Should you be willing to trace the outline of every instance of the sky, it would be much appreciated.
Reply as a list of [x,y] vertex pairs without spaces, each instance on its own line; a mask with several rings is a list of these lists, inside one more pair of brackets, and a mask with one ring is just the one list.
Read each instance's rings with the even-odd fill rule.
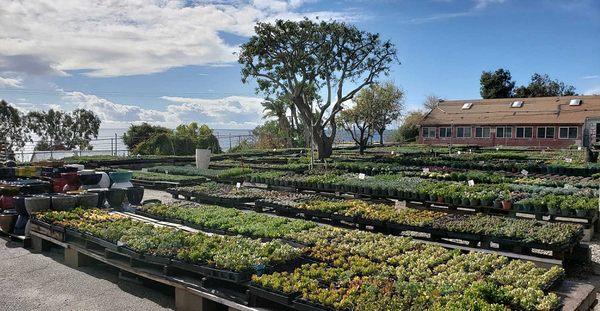
[[433,94],[446,99],[479,99],[479,78],[482,70],[509,69],[517,85],[526,84],[534,72],[544,73],[574,86],[579,94],[600,94],[600,1],[592,0],[295,0],[113,0],[99,1],[77,0],[38,0],[34,1],[0,0],[0,97],[24,111],[54,109],[70,110],[78,108],[91,109],[102,118],[104,128],[123,128],[133,123],[145,121],[170,127],[195,121],[220,129],[251,129],[262,122],[262,97],[255,93],[255,83],[243,84],[234,52],[253,34],[253,27],[257,21],[313,19],[343,21],[368,32],[379,33],[397,46],[399,63],[392,66],[390,75],[381,80],[391,80],[404,90],[406,110],[418,109],[427,95]]

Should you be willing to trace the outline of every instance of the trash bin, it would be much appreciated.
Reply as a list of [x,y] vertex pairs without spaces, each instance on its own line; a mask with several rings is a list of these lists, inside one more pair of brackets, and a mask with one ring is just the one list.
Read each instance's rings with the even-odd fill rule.
[[196,149],[196,166],[197,168],[206,169],[209,167],[210,162],[211,150],[209,149]]

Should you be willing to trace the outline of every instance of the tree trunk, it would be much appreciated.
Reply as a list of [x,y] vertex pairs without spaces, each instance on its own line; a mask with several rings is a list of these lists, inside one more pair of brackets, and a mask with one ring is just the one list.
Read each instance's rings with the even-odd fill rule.
[[331,136],[327,136],[325,131],[325,127],[317,125],[313,126],[313,138],[317,147],[318,154],[318,158],[321,160],[328,158],[332,155],[333,148],[333,143],[335,135],[335,129],[332,129]]
[[381,128],[383,129],[378,129],[379,139],[380,141],[380,145],[383,146],[384,144],[383,134],[385,130],[386,129]]

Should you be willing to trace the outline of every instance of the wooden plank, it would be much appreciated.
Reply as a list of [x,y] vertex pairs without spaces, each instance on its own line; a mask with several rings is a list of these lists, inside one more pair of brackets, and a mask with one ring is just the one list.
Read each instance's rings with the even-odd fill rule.
[[589,310],[596,301],[596,297],[595,288],[593,285],[579,282],[569,281],[563,281],[560,288],[555,292],[563,298],[563,311],[580,311]]

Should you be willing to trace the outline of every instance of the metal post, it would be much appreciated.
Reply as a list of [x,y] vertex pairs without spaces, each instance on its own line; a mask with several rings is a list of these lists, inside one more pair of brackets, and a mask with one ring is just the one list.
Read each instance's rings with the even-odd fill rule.
[[118,156],[118,142],[117,133],[114,133],[115,145],[114,143],[115,149],[115,156]]
[[111,155],[113,155],[113,151],[114,147],[113,144],[113,140],[111,137],[110,141],[111,145]]
[[232,148],[232,141],[231,132],[229,132],[229,150],[233,149]]

